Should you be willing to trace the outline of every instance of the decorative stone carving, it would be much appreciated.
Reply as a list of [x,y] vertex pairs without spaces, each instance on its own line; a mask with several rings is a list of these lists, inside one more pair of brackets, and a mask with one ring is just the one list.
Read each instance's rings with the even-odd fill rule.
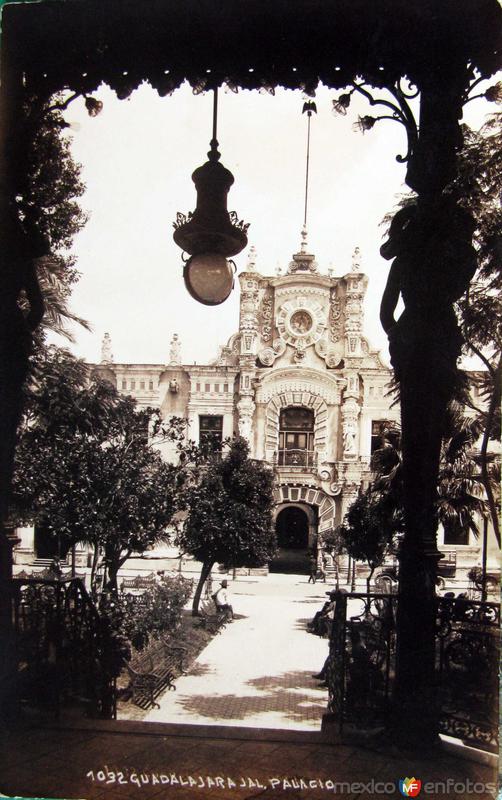
[[169,361],[169,365],[172,366],[181,365],[181,344],[179,340],[178,334],[174,333],[170,344]]
[[113,356],[111,346],[111,338],[108,332],[106,332],[103,337],[101,351],[101,364],[109,364],[113,363]]
[[353,251],[352,258],[352,263],[351,270],[354,272],[361,272],[361,254],[360,249],[357,245]]
[[274,363],[276,359],[284,353],[286,349],[286,345],[282,339],[278,338],[273,341],[272,347],[265,348],[258,353],[258,360],[265,366],[270,366]]
[[353,372],[347,374],[347,385],[345,391],[345,397],[350,397],[359,398],[359,377],[357,373]]
[[343,424],[343,444],[344,454],[356,454],[356,436],[357,432],[356,425],[353,419],[346,419]]
[[248,259],[246,267],[246,271],[251,272],[256,271],[256,261],[257,257],[256,248],[252,245],[249,250]]
[[169,391],[172,393],[178,393],[179,391],[179,384],[177,380],[173,379],[169,381]]
[[330,344],[326,339],[322,339],[315,344],[315,350],[318,355],[325,360],[327,367],[332,368],[340,367],[343,359],[343,347],[340,343],[336,344]]
[[342,313],[340,300],[337,296],[337,289],[332,289],[330,297],[329,331],[329,338],[334,343],[340,341],[342,334]]
[[261,337],[262,341],[266,342],[270,341],[272,334],[273,304],[273,296],[271,292],[267,291],[262,300],[260,316],[262,321],[261,332]]
[[255,408],[255,404],[251,396],[242,396],[237,405],[238,415],[239,434],[249,442],[251,441],[252,425],[252,421]]

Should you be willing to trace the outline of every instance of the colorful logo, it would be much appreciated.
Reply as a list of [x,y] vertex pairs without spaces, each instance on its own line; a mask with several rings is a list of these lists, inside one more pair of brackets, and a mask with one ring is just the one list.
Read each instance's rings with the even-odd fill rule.
[[416,797],[419,795],[421,787],[421,780],[412,777],[399,780],[399,788],[402,795],[406,797]]

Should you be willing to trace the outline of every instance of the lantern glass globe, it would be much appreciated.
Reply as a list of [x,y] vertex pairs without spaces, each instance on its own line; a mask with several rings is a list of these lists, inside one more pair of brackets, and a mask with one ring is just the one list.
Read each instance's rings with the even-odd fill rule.
[[190,257],[184,268],[184,278],[186,287],[191,296],[199,302],[206,305],[213,306],[223,303],[231,293],[234,283],[234,272],[232,264],[222,255],[214,253],[204,253]]

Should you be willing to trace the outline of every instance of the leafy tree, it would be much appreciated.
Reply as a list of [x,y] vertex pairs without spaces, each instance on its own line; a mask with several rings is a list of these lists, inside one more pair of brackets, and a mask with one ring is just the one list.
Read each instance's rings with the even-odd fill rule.
[[[68,304],[72,286],[78,279],[75,257],[69,253],[74,237],[85,225],[87,217],[77,202],[86,189],[81,179],[81,165],[74,161],[71,151],[71,141],[62,112],[77,96],[71,95],[65,101],[61,94],[49,99],[30,98],[26,105],[24,117],[20,120],[15,141],[10,144],[14,161],[24,166],[18,173],[15,204],[16,215],[22,232],[35,259],[37,277],[44,300],[45,312],[42,327],[70,337],[64,322],[73,321],[88,327],[87,323],[71,311]],[[93,98],[86,98],[86,105],[90,114],[94,117],[102,105]]]
[[400,508],[391,508],[388,494],[370,487],[366,491],[360,494],[349,508],[340,532],[348,554],[355,560],[367,561],[370,572],[366,579],[369,594],[371,581],[375,569],[382,564],[389,549],[395,542],[396,534],[404,531],[403,515]]
[[271,522],[273,474],[268,467],[248,457],[249,447],[244,439],[236,438],[231,442],[227,453],[220,458],[211,457],[187,490],[185,496],[187,514],[177,540],[177,544],[183,552],[188,552],[203,564],[200,579],[194,596],[192,614],[197,617],[203,585],[216,562],[238,567],[263,565],[273,557],[276,544]]
[[185,422],[174,418],[164,427],[157,412],[152,409],[137,409],[132,398],[124,397],[109,383],[90,377],[87,366],[64,350],[52,347],[39,352],[34,360],[33,377],[26,390],[26,409],[19,432],[12,497],[12,515],[16,521],[44,522],[56,538],[67,543],[86,542],[94,548],[92,579],[101,556],[108,588],[116,592],[118,571],[133,552],[142,552],[167,536],[166,529],[177,507],[177,497],[186,477],[184,454],[177,465],[164,462],[155,444],[165,438],[178,442],[181,453]]

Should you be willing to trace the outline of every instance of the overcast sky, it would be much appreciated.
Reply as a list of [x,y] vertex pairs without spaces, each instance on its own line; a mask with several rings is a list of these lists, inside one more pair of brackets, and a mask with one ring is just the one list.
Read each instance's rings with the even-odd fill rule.
[[[73,352],[90,361],[99,360],[103,333],[110,332],[115,361],[130,363],[167,363],[170,339],[175,331],[180,336],[183,363],[206,363],[238,328],[238,284],[225,304],[211,308],[200,305],[188,295],[183,285],[181,252],[172,239],[175,212],[195,209],[195,190],[190,174],[206,160],[212,125],[212,93],[195,96],[187,85],[169,97],[161,98],[146,84],[122,102],[105,86],[94,94],[105,104],[99,117],[89,118],[81,98],[70,105],[65,117],[71,124],[74,158],[82,164],[82,176],[88,190],[80,200],[90,219],[73,244],[81,277],[72,294],[72,308],[92,324],[92,334],[76,328]],[[332,267],[336,276],[350,272],[351,255],[356,245],[361,249],[363,270],[369,277],[365,316],[365,332],[387,361],[386,339],[378,323],[378,307],[389,266],[378,253],[384,231],[380,224],[385,213],[393,209],[404,187],[405,165],[397,163],[395,156],[406,152],[405,134],[400,124],[384,120],[364,135],[352,129],[358,114],[373,113],[361,98],[344,117],[332,114],[331,107],[335,92],[320,87],[315,98],[318,114],[312,117],[308,230],[309,251],[315,254],[322,274]],[[250,223],[248,238],[257,251],[257,270],[265,275],[274,275],[278,263],[284,269],[299,248],[303,217],[307,116],[302,114],[303,98],[301,92],[278,90],[275,96],[247,91],[236,93],[219,91],[218,137],[222,163],[234,173],[235,182],[229,193],[229,210],[236,210],[240,219]],[[477,127],[490,109],[484,102],[471,104],[466,121]],[[239,272],[245,268],[249,247],[235,258]]]

